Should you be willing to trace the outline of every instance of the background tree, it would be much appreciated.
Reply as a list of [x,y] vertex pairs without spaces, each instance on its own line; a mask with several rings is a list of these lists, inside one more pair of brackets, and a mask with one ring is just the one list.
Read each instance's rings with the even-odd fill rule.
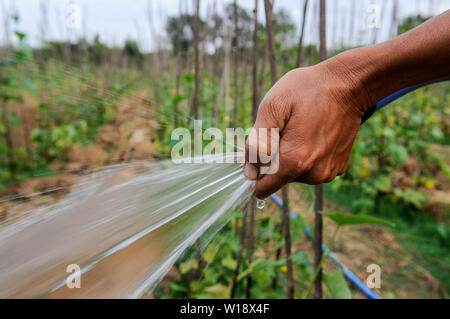
[[304,35],[306,20],[306,16],[308,5],[308,0],[304,0],[303,11],[302,19],[301,21],[300,34],[298,46],[297,57],[296,63],[296,67],[300,67],[302,62],[303,54],[303,43]]

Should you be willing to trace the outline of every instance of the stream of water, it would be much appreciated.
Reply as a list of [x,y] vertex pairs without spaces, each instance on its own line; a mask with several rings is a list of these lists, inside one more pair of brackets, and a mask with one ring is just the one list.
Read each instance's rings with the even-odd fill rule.
[[[122,164],[104,168],[83,178],[72,192],[57,204],[28,212],[26,218],[14,223],[0,225],[0,298],[138,298],[155,287],[185,250],[203,235],[210,238],[233,216],[233,212],[240,208],[251,198],[253,183],[244,178],[242,164],[174,164],[169,161],[141,164]],[[78,265],[81,271],[80,282],[81,288],[68,288],[68,278],[72,273],[68,271],[68,265]],[[233,153],[224,156],[243,156]]]

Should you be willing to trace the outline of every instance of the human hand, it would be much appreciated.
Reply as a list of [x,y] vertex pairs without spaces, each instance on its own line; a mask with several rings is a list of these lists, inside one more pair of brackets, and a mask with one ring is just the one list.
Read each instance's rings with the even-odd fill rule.
[[259,173],[263,163],[249,163],[249,152],[256,152],[258,147],[263,147],[270,150],[270,137],[266,146],[255,140],[246,144],[246,156],[245,173],[248,179],[257,180],[254,192],[258,198],[265,198],[286,184],[294,181],[313,185],[332,181],[337,176],[343,174],[346,170],[352,146],[361,122],[362,116],[369,103],[368,97],[363,84],[337,59],[331,60],[312,67],[296,69],[285,74],[271,89],[266,95],[259,107],[254,129],[267,128],[279,128],[279,164],[276,173],[263,175]]

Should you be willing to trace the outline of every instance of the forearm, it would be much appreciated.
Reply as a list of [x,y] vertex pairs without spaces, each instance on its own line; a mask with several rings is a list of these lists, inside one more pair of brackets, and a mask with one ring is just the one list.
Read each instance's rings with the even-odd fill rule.
[[360,111],[363,112],[378,101],[392,93],[406,87],[436,79],[450,76],[450,10],[430,20],[418,27],[389,41],[376,45],[347,51],[329,60],[329,67],[334,68],[337,73],[352,79],[354,90],[359,90],[360,102]]

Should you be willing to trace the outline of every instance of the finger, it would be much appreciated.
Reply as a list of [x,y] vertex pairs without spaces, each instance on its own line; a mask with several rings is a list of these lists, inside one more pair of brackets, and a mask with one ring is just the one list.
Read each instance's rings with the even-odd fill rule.
[[259,169],[253,165],[249,163],[246,163],[244,170],[244,175],[248,178],[246,179],[252,180],[256,180],[258,176],[259,172]]
[[335,179],[337,175],[337,170],[331,170],[326,163],[318,163],[310,170],[305,172],[301,175],[296,178],[295,181],[305,184],[312,185],[316,185],[324,183],[328,183]]
[[276,102],[276,100],[269,92],[259,106],[256,120],[252,130],[246,142],[245,151],[245,161],[250,162],[257,167],[267,163],[275,149],[278,150],[277,148],[279,143],[280,134],[284,128],[285,124],[284,122],[286,109],[282,102]]
[[[260,179],[257,180],[255,187],[254,193],[256,197],[261,198],[266,198],[270,195],[278,190],[283,186],[293,180],[307,168],[301,163],[303,163],[299,158],[299,154],[285,154],[283,157],[280,153],[280,159],[275,159],[274,164],[270,168],[272,169],[269,173],[264,175],[260,175]],[[279,161],[279,164],[276,162]]]
[[257,181],[255,186],[254,193],[255,196],[260,199],[265,199],[272,194],[277,191],[283,186],[289,182],[290,180],[289,176],[281,174],[268,174],[263,176],[260,180]]
[[270,165],[273,156],[278,150],[279,143],[280,137],[278,128],[253,128],[246,142],[245,149],[245,162],[250,163],[257,167]]
[[285,124],[285,119],[286,117],[284,113],[290,111],[284,106],[285,102],[283,99],[277,98],[270,91],[263,100],[259,106],[257,116],[253,127],[257,129],[262,128],[279,128],[281,132],[284,128]]

